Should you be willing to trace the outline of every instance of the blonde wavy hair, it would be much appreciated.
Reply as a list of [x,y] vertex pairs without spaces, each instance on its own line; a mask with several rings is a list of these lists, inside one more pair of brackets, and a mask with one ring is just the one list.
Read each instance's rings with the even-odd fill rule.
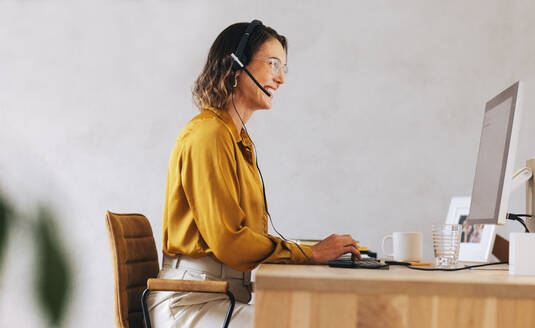
[[[201,110],[207,106],[219,109],[225,108],[229,104],[232,95],[235,73],[232,67],[233,61],[229,54],[234,52],[246,28],[249,23],[236,23],[228,27],[220,33],[210,48],[207,60],[201,73],[193,84],[192,91],[193,100],[196,106]],[[266,25],[258,25],[251,35],[244,51],[245,56],[249,59],[257,52],[264,42],[272,38],[279,40],[287,53],[287,41],[285,37]],[[248,65],[245,61],[244,65]]]

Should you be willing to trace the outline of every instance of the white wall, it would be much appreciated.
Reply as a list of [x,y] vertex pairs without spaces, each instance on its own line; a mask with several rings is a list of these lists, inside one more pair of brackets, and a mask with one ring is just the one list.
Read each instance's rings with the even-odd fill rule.
[[[485,102],[518,79],[526,82],[526,95],[517,161],[518,167],[535,154],[535,132],[529,128],[535,123],[535,78],[533,1],[336,1],[332,2],[286,1],[122,1],[0,0],[0,186],[23,212],[30,212],[38,201],[53,205],[75,269],[76,287],[66,322],[67,327],[113,326],[112,269],[104,218],[105,210],[145,213],[150,219],[161,250],[161,220],[168,156],[180,128],[196,114],[189,90],[206,57],[209,46],[219,32],[231,23],[259,18],[289,38],[289,74],[271,110],[255,114],[248,127],[259,151],[271,212],[278,230],[290,237],[322,238],[333,232],[349,233],[376,251],[382,236],[393,231],[424,231],[425,256],[431,257],[430,224],[444,221],[450,197],[470,195]],[[0,326],[40,326],[44,324],[31,297],[32,245],[29,235],[20,229],[13,232],[6,266],[0,281]],[[514,193],[511,209],[523,210],[523,190]],[[509,223],[497,232],[521,231],[515,223]]]

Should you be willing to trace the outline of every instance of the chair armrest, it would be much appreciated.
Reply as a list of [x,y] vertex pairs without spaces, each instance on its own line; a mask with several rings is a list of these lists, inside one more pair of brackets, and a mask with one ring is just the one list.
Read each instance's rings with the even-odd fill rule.
[[164,291],[187,292],[204,292],[223,293],[227,293],[229,284],[227,281],[215,281],[193,280],[180,280],[170,279],[150,278],[147,282],[147,289],[151,291]]

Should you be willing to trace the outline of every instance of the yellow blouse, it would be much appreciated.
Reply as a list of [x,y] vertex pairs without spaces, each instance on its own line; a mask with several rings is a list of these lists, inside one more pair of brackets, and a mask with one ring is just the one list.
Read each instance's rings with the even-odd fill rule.
[[301,246],[308,258],[295,245],[268,234],[267,217],[264,206],[261,182],[256,168],[254,154],[251,141],[243,129],[239,134],[229,113],[225,111],[207,107],[187,124],[180,133],[170,156],[163,219],[163,251],[166,255],[175,256],[182,254],[197,258],[211,255],[221,262],[239,271],[250,271],[262,262],[281,263],[305,263],[311,261],[312,253],[310,247]]

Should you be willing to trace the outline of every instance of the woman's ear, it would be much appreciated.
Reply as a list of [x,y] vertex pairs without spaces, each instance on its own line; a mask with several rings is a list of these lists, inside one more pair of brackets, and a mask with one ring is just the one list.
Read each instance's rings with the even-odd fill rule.
[[239,76],[241,72],[241,70],[239,70],[234,73],[234,77],[233,88],[236,88],[237,87],[238,79]]

